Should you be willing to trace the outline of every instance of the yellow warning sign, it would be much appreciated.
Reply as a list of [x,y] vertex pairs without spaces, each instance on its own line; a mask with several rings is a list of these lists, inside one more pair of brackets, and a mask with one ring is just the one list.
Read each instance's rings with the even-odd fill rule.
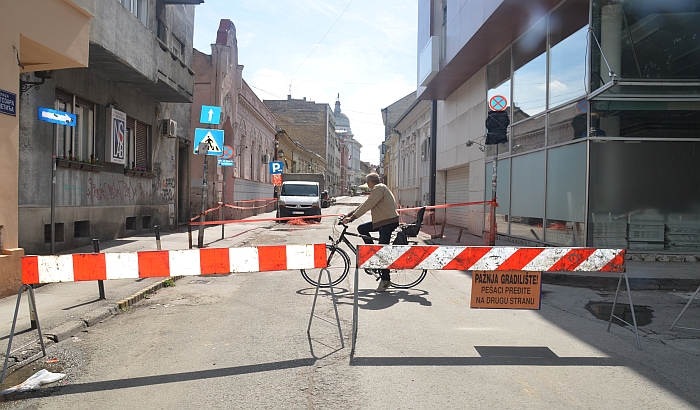
[[540,309],[541,301],[541,272],[511,271],[472,271],[472,277],[471,308],[523,309]]

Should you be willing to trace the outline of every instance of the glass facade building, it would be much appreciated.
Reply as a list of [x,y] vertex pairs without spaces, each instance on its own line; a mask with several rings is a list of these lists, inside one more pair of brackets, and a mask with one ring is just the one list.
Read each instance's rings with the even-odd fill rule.
[[[572,246],[623,247],[633,250],[700,252],[700,0],[565,0],[552,9],[494,58],[486,67],[486,99],[500,94],[509,100],[509,143],[486,148],[485,186],[491,186],[493,159],[498,151],[498,233],[549,244]],[[490,199],[492,193],[487,188],[484,199]]]

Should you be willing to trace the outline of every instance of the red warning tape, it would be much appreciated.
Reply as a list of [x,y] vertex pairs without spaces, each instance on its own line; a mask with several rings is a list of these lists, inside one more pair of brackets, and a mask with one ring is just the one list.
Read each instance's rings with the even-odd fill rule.
[[234,223],[266,222],[269,221],[286,221],[300,219],[313,219],[343,216],[345,214],[324,214],[322,215],[300,216],[291,217],[275,218],[247,219],[243,220],[206,221],[204,222],[193,221],[189,222],[189,226],[210,225],[222,225]]
[[[425,206],[426,210],[436,209],[449,208],[454,207],[474,205],[487,204],[491,204],[497,207],[498,205],[494,200],[490,200],[488,201],[483,201],[469,202],[453,204],[448,204],[429,206]],[[424,207],[411,207],[409,208],[403,208],[397,209],[397,212],[402,212],[420,209]]]

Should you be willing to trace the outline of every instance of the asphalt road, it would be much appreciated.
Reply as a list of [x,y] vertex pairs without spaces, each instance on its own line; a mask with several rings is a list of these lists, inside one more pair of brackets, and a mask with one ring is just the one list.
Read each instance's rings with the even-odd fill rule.
[[[697,386],[700,352],[675,345],[661,335],[654,338],[653,321],[645,329],[643,350],[637,350],[633,331],[616,325],[606,333],[607,322],[596,318],[586,307],[592,302],[610,300],[611,295],[584,289],[545,285],[541,311],[470,309],[470,275],[459,271],[432,272],[417,288],[374,294],[375,280],[361,272],[359,328],[355,358],[350,362],[350,340],[353,278],[351,274],[336,290],[345,348],[341,347],[330,298],[322,291],[309,339],[306,332],[314,292],[297,271],[240,274],[216,277],[190,277],[179,280],[174,287],[162,289],[131,309],[51,348],[49,354],[58,357],[68,377],[62,384],[14,397],[5,407],[23,409],[110,409],[114,408],[179,409],[321,409],[566,408],[698,408],[700,396]],[[324,242],[330,233],[331,219],[325,219],[321,225],[298,227],[273,223],[250,234],[236,246]],[[665,294],[640,292],[634,296],[652,304],[658,302]],[[329,212],[348,212],[349,206],[335,206]],[[677,300],[666,300],[665,305],[677,309]]]

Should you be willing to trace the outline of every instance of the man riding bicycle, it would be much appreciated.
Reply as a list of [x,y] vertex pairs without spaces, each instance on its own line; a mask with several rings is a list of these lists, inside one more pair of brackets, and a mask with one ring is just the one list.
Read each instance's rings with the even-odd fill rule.
[[[372,221],[361,224],[357,227],[358,233],[364,236],[369,236],[370,232],[379,232],[379,244],[389,244],[391,239],[392,232],[399,226],[399,217],[396,210],[397,206],[393,195],[387,186],[381,183],[379,175],[375,173],[371,173],[366,176],[366,182],[371,192],[366,201],[342,219],[342,223],[352,222],[370,210]],[[390,273],[389,269],[381,269],[381,280],[376,290],[377,293],[386,291],[390,285]],[[362,237],[366,244],[374,243],[371,239]]]

